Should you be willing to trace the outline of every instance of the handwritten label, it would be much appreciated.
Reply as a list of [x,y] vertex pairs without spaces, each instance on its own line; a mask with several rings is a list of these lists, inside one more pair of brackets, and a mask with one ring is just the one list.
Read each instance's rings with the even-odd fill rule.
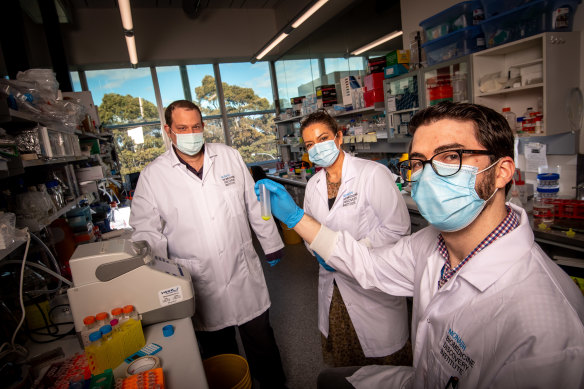
[[174,304],[183,301],[183,295],[182,290],[180,286],[176,286],[169,288],[165,289],[158,292],[159,301],[161,306],[166,306]]

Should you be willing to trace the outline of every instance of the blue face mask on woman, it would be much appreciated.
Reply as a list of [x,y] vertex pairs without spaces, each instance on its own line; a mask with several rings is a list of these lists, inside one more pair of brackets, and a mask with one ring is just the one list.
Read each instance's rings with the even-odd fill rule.
[[173,132],[176,137],[176,147],[183,153],[190,156],[196,155],[201,149],[204,143],[203,132],[196,133],[178,134]]
[[[461,230],[473,222],[483,209],[487,201],[491,199],[498,190],[497,187],[487,200],[481,199],[475,189],[476,175],[493,167],[498,161],[479,172],[476,166],[462,165],[459,172],[451,176],[445,177],[438,175],[429,165],[422,169],[412,174],[412,197],[416,203],[421,214],[428,222],[440,231],[449,232]],[[442,174],[446,175],[455,171],[459,167],[434,161],[435,165]]]
[[330,140],[314,144],[308,151],[310,161],[318,166],[325,167],[325,168],[331,166],[336,160],[340,152],[335,143],[334,140]]

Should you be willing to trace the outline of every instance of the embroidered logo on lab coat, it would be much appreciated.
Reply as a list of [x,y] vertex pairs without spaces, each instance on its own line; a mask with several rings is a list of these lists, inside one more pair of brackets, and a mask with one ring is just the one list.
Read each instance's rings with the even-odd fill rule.
[[231,174],[226,174],[220,177],[223,181],[225,186],[227,187],[235,184],[235,177]]
[[466,345],[459,334],[449,328],[445,338],[444,342],[441,346],[440,353],[449,366],[456,370],[460,376],[466,375],[467,371],[473,368],[475,364],[474,360],[467,355],[466,350]]
[[355,205],[357,201],[358,193],[355,193],[351,191],[343,195],[343,207],[353,205]]

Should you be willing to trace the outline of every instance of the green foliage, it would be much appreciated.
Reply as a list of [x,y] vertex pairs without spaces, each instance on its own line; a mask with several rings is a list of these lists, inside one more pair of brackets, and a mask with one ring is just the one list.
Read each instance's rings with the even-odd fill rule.
[[142,99],[142,109],[140,109],[140,98],[129,95],[124,96],[114,93],[108,93],[103,96],[102,103],[99,107],[100,120],[105,125],[116,125],[128,123],[132,123],[158,120],[158,112],[156,106],[147,100]]
[[[113,129],[115,145],[121,165],[121,175],[140,171],[150,162],[165,151],[160,125],[143,126],[144,143],[137,146],[127,132],[144,122],[159,120],[156,105],[142,98],[142,111],[139,99],[130,95],[123,96],[115,93],[104,94],[99,110],[101,120],[104,125],[113,125],[128,124],[128,126]],[[273,114],[264,114],[229,118],[230,134],[233,147],[239,151],[245,162],[255,162],[272,158],[268,155],[277,156],[276,141],[276,129]],[[222,83],[227,113],[242,113],[252,111],[268,110],[272,108],[268,100],[256,95],[252,88],[246,88]],[[201,81],[201,86],[195,88],[196,102],[204,116],[217,115],[221,113],[218,101],[215,78],[207,74]],[[225,141],[221,119],[206,119],[205,124],[205,142],[210,143],[224,143]]]

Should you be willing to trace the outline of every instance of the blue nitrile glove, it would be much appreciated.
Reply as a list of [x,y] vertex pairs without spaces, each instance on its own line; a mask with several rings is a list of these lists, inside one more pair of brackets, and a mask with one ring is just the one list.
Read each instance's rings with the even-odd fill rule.
[[284,254],[284,249],[280,249],[275,252],[267,254],[266,255],[266,262],[272,267],[279,263]]
[[304,214],[304,210],[296,205],[294,201],[283,185],[268,179],[261,179],[255,183],[255,192],[259,200],[259,185],[263,183],[270,192],[271,211],[273,215],[284,223],[290,228],[293,228],[300,221]]
[[326,263],[322,257],[315,252],[314,253],[316,257],[316,258],[322,267],[326,270],[330,272],[336,272],[336,270],[330,266],[326,264]]

